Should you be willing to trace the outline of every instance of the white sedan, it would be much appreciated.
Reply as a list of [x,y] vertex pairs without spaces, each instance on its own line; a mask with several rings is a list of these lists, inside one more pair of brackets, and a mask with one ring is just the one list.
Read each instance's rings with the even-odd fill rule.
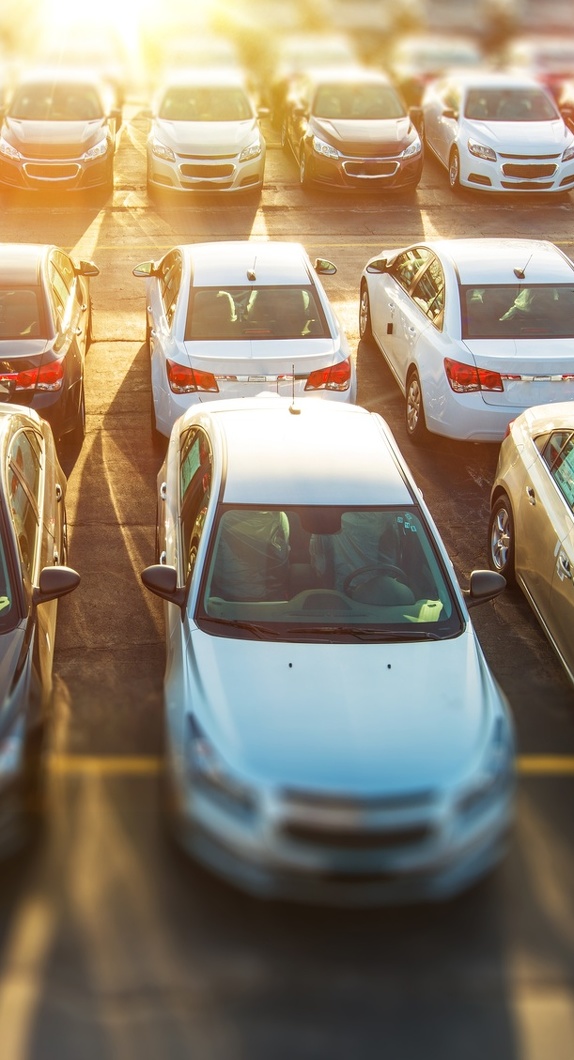
[[461,186],[485,191],[530,193],[537,192],[566,194],[574,187],[574,135],[565,123],[550,92],[534,79],[484,72],[440,78],[427,87],[422,102],[425,144],[447,169],[450,186],[455,190]]
[[428,432],[466,441],[501,442],[510,421],[531,405],[574,399],[574,265],[556,246],[545,240],[474,238],[434,241],[382,253],[368,262],[361,277],[359,327],[362,340],[375,340],[406,398],[406,427],[412,441],[428,440]]
[[491,493],[491,509],[488,544],[490,566],[504,576],[509,583],[517,582],[524,592],[572,682],[574,682],[574,494],[574,401],[561,404],[540,406],[528,410],[515,420],[501,446],[496,474]]
[[492,869],[502,855],[513,814],[513,728],[508,705],[487,666],[467,608],[495,597],[505,580],[493,571],[473,571],[468,590],[461,591],[433,520],[382,417],[358,407],[310,399],[295,401],[262,395],[251,400],[214,403],[189,409],[176,423],[158,480],[158,563],[142,572],[143,583],[166,602],[165,732],[167,809],[177,838],[191,855],[220,875],[254,894],[348,905],[447,898]]
[[355,402],[356,375],[347,340],[318,276],[337,272],[334,264],[321,257],[313,265],[301,244],[274,241],[220,242],[175,246],[157,262],[148,261],[133,269],[134,275],[147,279],[146,339],[151,355],[152,433],[168,437],[173,423],[191,405],[222,398],[249,397],[264,390],[288,396],[314,395],[346,402]]

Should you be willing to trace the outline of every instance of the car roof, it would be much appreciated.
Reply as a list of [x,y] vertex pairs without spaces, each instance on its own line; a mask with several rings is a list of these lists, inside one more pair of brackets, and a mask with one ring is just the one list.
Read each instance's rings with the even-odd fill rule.
[[514,283],[519,279],[514,270],[524,270],[524,280],[540,283],[551,282],[572,283],[573,263],[550,241],[513,238],[498,238],[478,237],[473,239],[458,239],[430,241],[424,245],[437,252],[440,258],[449,258],[458,273],[461,284],[474,283]]
[[545,87],[533,76],[473,68],[472,70],[463,70],[446,76],[439,80],[458,84],[465,89],[480,89],[495,88],[507,89],[511,88],[522,89],[537,89],[545,93]]
[[163,77],[158,89],[158,95],[162,95],[171,88],[182,87],[212,86],[219,87],[241,87],[247,91],[246,77],[240,68],[221,64],[202,67],[180,67]]
[[360,64],[355,65],[314,67],[304,74],[316,85],[338,83],[345,84],[349,83],[354,84],[382,84],[391,86],[391,81],[387,74],[379,70],[367,68]]
[[413,505],[413,495],[387,439],[381,417],[359,406],[342,404],[309,397],[292,404],[288,399],[262,395],[258,398],[212,403],[193,419],[208,418],[221,445],[221,457],[224,468],[223,501],[229,503],[283,505],[377,505],[386,504]]
[[16,285],[38,285],[43,260],[52,248],[50,245],[18,243],[0,243],[0,284],[8,283]]
[[[250,280],[259,285],[296,284],[307,285],[314,280],[309,271],[309,262],[302,244],[277,241],[260,242],[245,240],[241,241],[225,241],[183,245],[179,248],[193,270],[194,286],[243,285]],[[253,269],[253,277],[247,274]]]

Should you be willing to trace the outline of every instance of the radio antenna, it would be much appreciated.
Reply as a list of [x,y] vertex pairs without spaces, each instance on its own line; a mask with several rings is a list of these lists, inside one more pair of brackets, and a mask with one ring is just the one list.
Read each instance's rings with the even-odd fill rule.
[[292,364],[292,402],[289,408],[289,412],[293,415],[299,415],[301,410],[295,406],[295,375],[294,364]]

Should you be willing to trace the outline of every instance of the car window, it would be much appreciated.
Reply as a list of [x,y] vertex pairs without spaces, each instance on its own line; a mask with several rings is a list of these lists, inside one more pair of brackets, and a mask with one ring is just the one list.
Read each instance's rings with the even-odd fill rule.
[[559,430],[552,433],[545,443],[541,456],[549,468],[551,476],[565,499],[570,509],[574,510],[574,432],[567,430]]
[[28,432],[20,431],[11,441],[7,455],[7,480],[9,484],[9,502],[23,567],[31,582],[34,582],[35,559],[39,537],[39,496],[41,469],[41,453],[40,444],[36,436]]
[[212,542],[195,617],[201,627],[218,635],[249,635],[303,639],[339,636],[351,640],[367,628],[367,636],[417,638],[455,636],[463,627],[445,570],[419,511],[394,508],[273,507],[221,505],[216,516]]
[[420,271],[427,263],[431,257],[431,253],[428,249],[420,247],[416,247],[403,252],[396,257],[389,271],[390,273],[405,290],[409,290],[412,285],[415,278]]
[[49,81],[21,85],[16,90],[9,111],[11,117],[20,120],[47,121],[86,121],[98,119],[103,116],[103,106],[97,90],[94,86],[80,83],[63,82],[59,84]]
[[160,293],[168,325],[170,327],[174,315],[181,283],[182,267],[181,257],[178,253],[174,252],[166,255],[160,267],[159,276]]
[[41,337],[43,329],[43,323],[40,293],[38,288],[6,287],[0,289],[0,340],[29,339]]
[[253,115],[253,110],[247,95],[240,86],[177,86],[169,89],[164,96],[160,105],[158,117],[165,120],[174,121],[203,122],[228,122],[249,120]]
[[462,338],[526,338],[530,336],[553,338],[574,338],[574,285],[544,285],[528,286],[513,284],[496,286],[462,286],[461,293]]
[[230,287],[225,290],[217,288],[198,288],[192,291],[188,307],[185,334],[185,340],[248,338],[252,340],[273,338],[284,339],[328,337],[330,332],[323,310],[312,286],[254,287],[252,283],[249,287]]
[[180,453],[181,536],[182,558],[182,567],[186,580],[193,568],[203,528],[210,493],[212,470],[211,448],[207,436],[203,430],[193,427],[182,437]]
[[18,620],[18,610],[16,604],[14,590],[10,573],[9,553],[10,549],[7,533],[2,514],[0,518],[0,634],[12,628]]
[[326,119],[361,120],[388,120],[400,118],[405,115],[405,107],[392,86],[384,84],[370,84],[336,82],[323,84],[318,87],[314,102],[313,110],[316,117]]
[[412,291],[412,298],[416,303],[437,327],[441,327],[443,318],[445,285],[443,270],[437,258],[433,256],[420,278],[416,283]]
[[473,120],[502,121],[546,121],[555,120],[560,116],[550,97],[541,89],[525,87],[492,88],[482,87],[468,90],[465,106],[465,116]]

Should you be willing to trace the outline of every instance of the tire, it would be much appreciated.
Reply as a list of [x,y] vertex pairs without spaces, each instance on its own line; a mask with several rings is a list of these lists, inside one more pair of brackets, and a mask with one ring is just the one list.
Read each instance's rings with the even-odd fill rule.
[[364,342],[371,342],[373,338],[370,309],[370,303],[368,289],[366,282],[362,281],[360,293],[359,320],[359,329],[360,337]]
[[304,188],[308,188],[312,182],[312,163],[307,158],[305,152],[304,147],[301,147],[299,159],[299,177],[300,185]]
[[508,584],[515,585],[515,541],[514,522],[511,504],[507,495],[503,493],[496,498],[491,511],[488,530],[488,560],[490,568],[504,576]]
[[409,374],[407,381],[406,394],[405,416],[407,433],[413,443],[418,444],[428,441],[428,432],[426,425],[421,384],[417,371],[413,368]]
[[460,157],[456,147],[452,149],[449,161],[448,177],[451,190],[456,191],[460,190]]

